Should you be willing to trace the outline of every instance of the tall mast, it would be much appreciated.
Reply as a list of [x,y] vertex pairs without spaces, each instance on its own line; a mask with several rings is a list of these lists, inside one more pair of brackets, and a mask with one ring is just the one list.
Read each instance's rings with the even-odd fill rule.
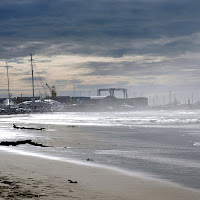
[[35,103],[34,90],[34,83],[33,70],[32,58],[32,54],[30,54],[31,58],[31,62],[32,76],[32,100],[33,112],[35,108]]
[[74,85],[74,105],[76,101],[75,100],[75,82]]
[[9,80],[8,67],[7,62],[6,64],[7,69],[7,73],[8,87],[8,95],[9,105],[10,107],[10,97],[11,99],[10,94],[10,89],[9,85],[10,81]]

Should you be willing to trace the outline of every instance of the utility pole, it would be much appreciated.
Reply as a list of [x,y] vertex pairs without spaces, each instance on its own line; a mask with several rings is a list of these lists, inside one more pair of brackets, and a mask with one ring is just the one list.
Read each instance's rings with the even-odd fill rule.
[[7,71],[7,75],[8,85],[8,97],[9,103],[8,101],[9,104],[8,105],[10,106],[10,97],[11,99],[10,90],[10,84],[8,70],[8,66],[6,62]]
[[34,82],[33,69],[32,58],[32,54],[30,54],[31,58],[31,63],[32,77],[32,99],[33,113],[35,109],[35,102],[34,89]]

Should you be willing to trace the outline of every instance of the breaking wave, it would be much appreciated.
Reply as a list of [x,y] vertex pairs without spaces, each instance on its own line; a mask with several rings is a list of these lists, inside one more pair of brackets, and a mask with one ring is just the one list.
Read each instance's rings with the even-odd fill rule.
[[38,114],[18,115],[14,115],[8,118],[1,117],[1,121],[0,125],[6,125],[3,123],[19,123],[44,124],[66,125],[87,126],[126,126],[130,127],[139,126],[165,126],[194,125],[199,126],[200,122],[200,111],[152,111],[118,112],[68,112],[46,113]]

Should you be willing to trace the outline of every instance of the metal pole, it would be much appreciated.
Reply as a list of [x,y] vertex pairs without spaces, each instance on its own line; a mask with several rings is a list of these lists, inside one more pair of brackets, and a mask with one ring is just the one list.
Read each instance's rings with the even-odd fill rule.
[[8,67],[7,62],[6,65],[7,69],[7,73],[8,87],[8,96],[9,104],[8,104],[10,107],[10,97],[11,99],[10,94],[10,90],[9,83],[10,81],[9,80]]
[[31,58],[31,62],[32,76],[32,100],[33,112],[35,109],[35,102],[34,89],[34,83],[33,70],[32,58],[32,54],[30,54]]
[[74,85],[74,105],[76,103],[75,96],[75,82]]

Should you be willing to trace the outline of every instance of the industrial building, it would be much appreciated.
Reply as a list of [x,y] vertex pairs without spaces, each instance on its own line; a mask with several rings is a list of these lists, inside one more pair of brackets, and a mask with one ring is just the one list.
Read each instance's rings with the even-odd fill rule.
[[[117,110],[124,109],[140,109],[147,108],[148,106],[148,98],[142,97],[128,98],[127,91],[127,89],[123,88],[104,88],[102,89],[98,89],[97,92],[97,96],[86,97],[80,96],[82,97],[59,96],[54,95],[54,100],[63,104],[68,105],[75,105],[80,107],[89,109],[90,108],[102,108],[111,107]],[[13,99],[14,103],[18,104],[27,101],[32,101],[32,97],[24,97],[20,96],[22,97],[17,97]],[[115,95],[115,91],[122,91],[123,95],[123,98],[116,98]],[[108,92],[108,96],[101,96],[101,92]],[[35,100],[39,100],[40,98],[35,96]],[[46,99],[50,99],[50,96],[49,98],[47,97]],[[4,99],[0,99],[0,101],[3,100]]]
[[142,97],[131,98],[123,99],[119,99],[115,97],[111,96],[92,96],[90,99],[90,104],[93,105],[103,105],[119,107],[120,106],[130,106],[130,107],[138,109],[145,108],[148,106],[148,98]]

